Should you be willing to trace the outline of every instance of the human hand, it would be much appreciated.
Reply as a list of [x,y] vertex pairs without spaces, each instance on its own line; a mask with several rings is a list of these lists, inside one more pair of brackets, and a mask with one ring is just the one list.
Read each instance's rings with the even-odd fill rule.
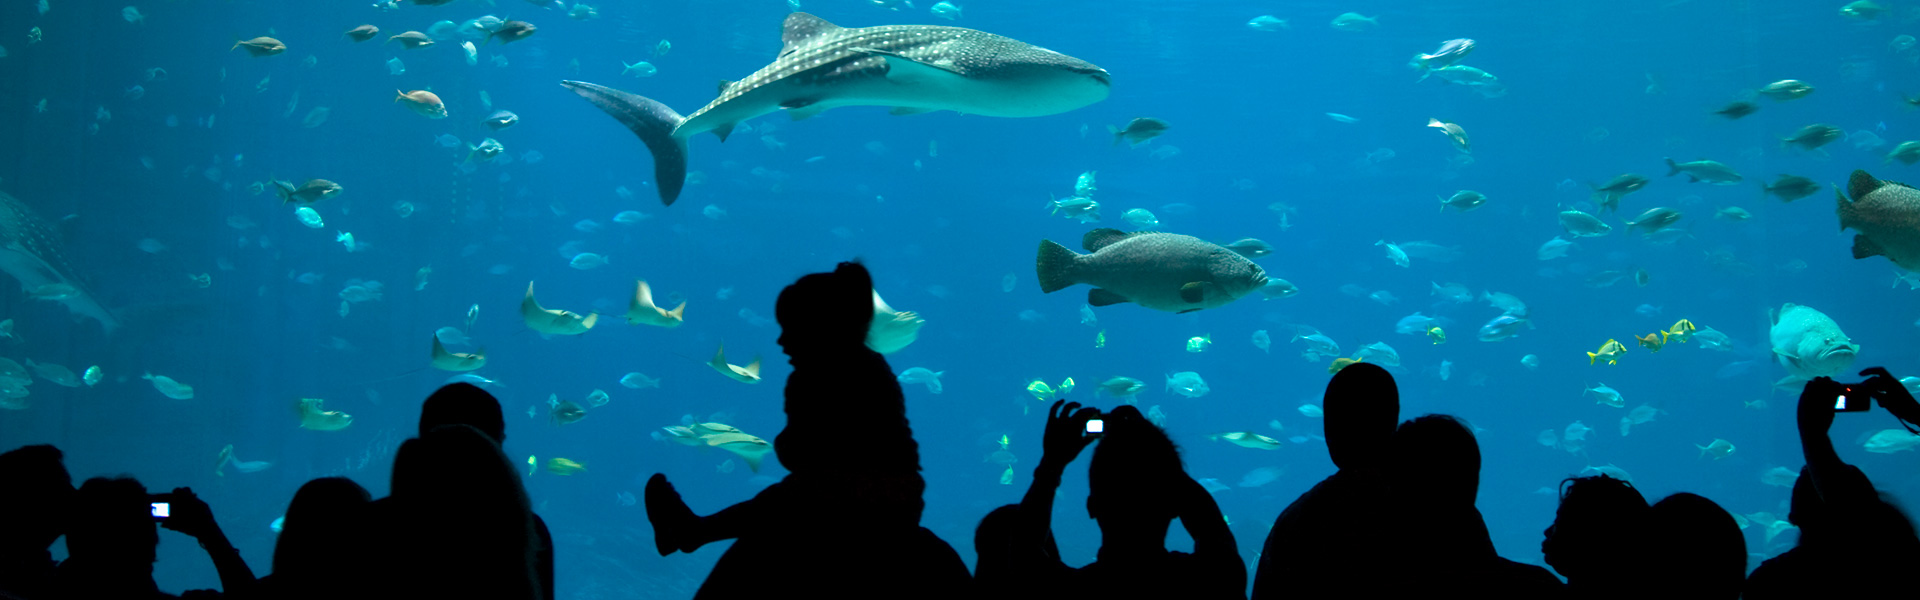
[[1899,419],[1906,421],[1920,420],[1920,405],[1902,382],[1883,367],[1869,367],[1859,373],[1871,377],[1865,382],[1879,393],[1875,395],[1885,409]]
[[1833,422],[1834,418],[1834,403],[1837,396],[1844,393],[1845,387],[1828,377],[1817,377],[1807,382],[1800,397],[1796,412],[1796,420],[1802,436],[1817,434],[1825,437]]
[[168,500],[171,504],[171,513],[168,518],[160,520],[160,526],[167,529],[180,532],[203,540],[207,534],[220,532],[209,506],[203,501],[187,486],[173,489]]
[[1085,435],[1086,422],[1100,415],[1100,410],[1089,407],[1083,408],[1079,403],[1057,400],[1047,411],[1048,418],[1043,437],[1043,455],[1041,461],[1041,469],[1063,470],[1095,439]]

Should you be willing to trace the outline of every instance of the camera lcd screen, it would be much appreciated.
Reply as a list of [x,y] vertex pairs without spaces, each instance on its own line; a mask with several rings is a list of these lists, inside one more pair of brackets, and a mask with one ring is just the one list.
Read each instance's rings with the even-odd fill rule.
[[1104,432],[1104,424],[1103,420],[1097,419],[1087,421],[1085,432],[1089,434],[1100,434]]
[[170,503],[166,502],[150,502],[151,510],[151,516],[156,519],[164,519],[170,517]]
[[1871,396],[1865,394],[1853,393],[1858,390],[1849,389],[1847,394],[1837,395],[1833,409],[1836,412],[1858,412],[1870,410],[1871,405]]

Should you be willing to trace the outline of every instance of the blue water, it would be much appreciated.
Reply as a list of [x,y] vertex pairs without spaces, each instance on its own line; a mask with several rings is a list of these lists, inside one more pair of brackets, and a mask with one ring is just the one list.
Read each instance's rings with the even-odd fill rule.
[[[560,597],[688,597],[725,546],[658,558],[642,508],[621,504],[653,472],[666,472],[703,514],[746,498],[784,472],[771,460],[757,476],[727,454],[663,443],[648,435],[691,414],[770,439],[782,428],[780,389],[787,371],[770,324],[774,295],[796,277],[859,256],[892,306],[927,318],[918,343],[888,357],[897,372],[918,366],[946,372],[944,394],[906,387],[929,489],[924,523],[972,560],[972,526],[992,507],[1018,500],[1039,457],[1040,407],[1023,389],[1031,379],[1079,381],[1076,400],[1116,374],[1147,381],[1140,407],[1159,406],[1193,476],[1233,485],[1254,468],[1280,467],[1278,481],[1215,493],[1251,563],[1278,511],[1333,468],[1300,405],[1319,402],[1328,362],[1301,360],[1289,326],[1310,325],[1352,350],[1382,340],[1399,349],[1403,414],[1455,413],[1477,426],[1484,460],[1479,503],[1502,555],[1533,563],[1556,500],[1537,491],[1593,465],[1624,468],[1651,500],[1679,490],[1704,494],[1736,513],[1786,513],[1787,489],[1760,483],[1763,470],[1801,465],[1791,414],[1795,393],[1769,390],[1786,373],[1769,359],[1767,310],[1791,301],[1825,311],[1863,348],[1856,365],[1914,372],[1916,303],[1885,258],[1852,259],[1824,191],[1788,205],[1761,195],[1758,184],[1786,172],[1838,184],[1856,167],[1899,181],[1909,168],[1880,162],[1892,145],[1920,134],[1900,94],[1920,92],[1915,65],[1888,48],[1895,35],[1920,31],[1910,10],[1864,24],[1837,14],[1838,2],[1529,3],[1455,2],[1259,5],[1188,1],[968,3],[959,22],[853,0],[804,0],[803,9],[845,26],[921,23],[971,27],[1054,48],[1110,70],[1113,96],[1076,112],[1024,120],[842,108],[803,122],[765,116],[724,144],[695,138],[691,168],[705,176],[669,208],[657,203],[643,146],[557,82],[577,78],[648,95],[687,113],[713,97],[714,81],[746,76],[778,52],[782,1],[606,2],[590,22],[512,0],[381,11],[361,3],[152,2],[139,25],[104,3],[53,0],[47,15],[20,1],[0,8],[0,186],[58,225],[77,270],[127,324],[114,335],[3,285],[0,310],[17,325],[0,356],[105,371],[98,387],[71,389],[37,381],[26,410],[0,412],[0,446],[57,443],[77,477],[131,473],[155,490],[192,485],[258,571],[270,563],[273,521],[301,482],[341,473],[384,495],[393,448],[413,432],[419,401],[451,374],[426,368],[427,337],[480,307],[472,330],[509,419],[508,455],[579,460],[585,474],[533,473],[525,485],[555,536]],[[1097,326],[1080,324],[1085,288],[1040,295],[1032,267],[1039,239],[1074,243],[1091,226],[1047,214],[1048,195],[1066,197],[1081,172],[1096,171],[1105,227],[1131,207],[1154,210],[1165,230],[1222,242],[1256,236],[1277,248],[1259,263],[1303,292],[1179,316],[1123,305],[1097,309]],[[1587,202],[1586,184],[1631,171],[1654,181],[1625,200],[1612,236],[1583,240],[1569,258],[1540,262],[1534,250],[1560,232],[1554,213]],[[485,45],[469,67],[456,38],[416,51],[378,43],[389,35],[488,14],[535,22],[540,32],[520,43]],[[1910,456],[1864,453],[1858,440],[1895,424],[1878,410],[1834,425],[1842,455],[1899,498],[1920,497]],[[1495,99],[1409,71],[1407,58],[1461,36],[1480,44],[1464,62],[1496,74],[1511,92]],[[1588,366],[1583,353],[1686,319],[1732,336],[1733,353],[1675,344],[1655,355],[1633,346],[1618,366]],[[1430,297],[1432,281],[1514,294],[1529,303],[1535,329],[1489,344],[1472,333],[1500,310]],[[1099,534],[1083,509],[1084,469],[1069,469],[1054,523],[1067,563],[1091,561]],[[315,205],[327,225],[308,229],[271,195],[246,190],[269,177],[336,180],[347,192]],[[515,316],[530,279],[546,307],[608,314],[588,335],[542,339]],[[637,278],[688,302],[686,325],[672,330],[624,325],[619,316]],[[217,586],[216,574],[189,539],[166,533],[155,575],[164,590]],[[1818,91],[1733,122],[1709,114],[1746,91],[1786,77],[1811,82]],[[1816,153],[1781,148],[1779,139],[1812,122],[1875,133],[1887,145],[1863,150],[1843,139]],[[1680,208],[1688,235],[1666,246],[1625,234],[1621,220],[1656,205]],[[1662,177],[1662,157],[1722,160],[1748,179],[1727,188]],[[1145,115],[1171,122],[1171,132],[1139,148],[1113,147],[1104,129]],[[298,430],[293,403],[315,397],[355,418],[342,432]],[[702,365],[722,341],[736,364],[764,355],[764,383],[742,386]],[[1392,265],[1378,240],[1457,246],[1459,259]],[[597,388],[614,398],[575,425],[549,425],[547,396],[580,401]],[[391,102],[395,88],[436,92],[453,116],[430,121]],[[1446,319],[1447,344],[1393,333],[1394,322],[1416,311]],[[1593,428],[1583,455],[1539,445],[1537,434],[1579,421]],[[1307,440],[1272,451],[1245,449],[1205,437],[1239,430]],[[1213,391],[1194,400],[1161,391],[1165,373],[1198,371]],[[227,49],[235,38],[277,36],[292,48],[267,59]],[[216,476],[210,467],[224,445],[270,469]],[[1466,188],[1490,197],[1478,211],[1437,213],[1436,198]],[[385,297],[338,311],[350,279],[381,281]],[[561,245],[577,240],[612,263],[594,270],[570,269]],[[1650,285],[1584,286],[1594,272],[1644,268]],[[468,144],[498,139],[512,160],[461,166]],[[151,371],[196,387],[194,400],[167,399],[139,376]],[[523,122],[497,134],[482,127],[484,93]],[[1426,121],[1459,122],[1474,140],[1470,162]],[[1019,459],[1011,486],[987,457],[1003,434]],[[1371,32],[1337,32],[1326,23],[1349,9],[1379,19]],[[1622,438],[1617,420],[1642,403],[1667,411]],[[1624,393],[1627,409],[1597,404],[1580,391],[1602,382]],[[1786,545],[1754,526],[1749,551],[1767,557]],[[1254,31],[1247,20],[1278,9],[1290,31]],[[616,383],[628,371],[660,378],[661,389],[630,390]],[[339,33],[364,22],[383,29],[376,41],[352,44]],[[645,59],[660,69],[652,78],[621,76],[622,64]],[[1697,456],[1716,437],[1738,448],[1721,461]],[[1399,297],[1391,306],[1340,291],[1348,285]],[[1724,205],[1752,211],[1745,223],[1711,218]],[[1270,354],[1247,341],[1255,329],[1272,332]],[[859,432],[846,434],[845,460],[863,454]],[[1189,354],[1185,339],[1211,334],[1212,348]],[[331,112],[317,128],[302,125],[314,106]],[[337,234],[348,231],[367,248],[349,254]],[[612,219],[627,209],[650,215],[631,226]],[[1274,202],[1294,207],[1283,231]],[[1745,266],[1714,267],[1713,253]]]

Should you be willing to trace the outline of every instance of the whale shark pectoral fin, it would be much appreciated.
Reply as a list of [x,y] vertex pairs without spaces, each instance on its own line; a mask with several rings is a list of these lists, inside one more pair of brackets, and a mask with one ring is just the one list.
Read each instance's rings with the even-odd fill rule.
[[592,83],[576,81],[563,81],[562,85],[584,98],[633,132],[648,148],[654,160],[655,178],[663,204],[670,205],[676,200],[686,181],[688,147],[685,139],[675,135],[677,128],[685,119],[671,108],[655,100]]
[[951,67],[918,61],[894,52],[865,48],[852,48],[851,52],[884,58],[887,66],[886,78],[897,83],[923,83],[955,78],[964,78],[965,74]]
[[820,98],[798,98],[781,103],[780,106],[793,121],[805,120],[825,111],[830,107],[819,103]]

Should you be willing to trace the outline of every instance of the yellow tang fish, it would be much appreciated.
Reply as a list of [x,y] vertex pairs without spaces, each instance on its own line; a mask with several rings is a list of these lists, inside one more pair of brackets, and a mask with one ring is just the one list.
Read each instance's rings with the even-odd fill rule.
[[1619,356],[1624,354],[1627,350],[1624,345],[1613,339],[1610,339],[1601,346],[1597,352],[1592,352],[1586,353],[1589,357],[1591,366],[1597,360],[1604,360],[1607,364],[1616,365]]
[[1055,399],[1055,390],[1043,381],[1037,380],[1033,380],[1025,389],[1039,401],[1044,402]]
[[1634,336],[1640,346],[1647,348],[1651,352],[1657,353],[1664,347],[1666,340],[1667,332],[1663,331],[1657,331],[1643,336]]
[[1669,336],[1675,341],[1682,343],[1687,343],[1697,328],[1690,320],[1685,319],[1681,319],[1665,332]]
[[569,459],[556,457],[547,460],[544,467],[547,471],[555,474],[564,476],[582,473],[586,471],[585,465]]
[[1329,374],[1334,374],[1348,366],[1363,361],[1360,359],[1342,357],[1335,359],[1327,370]]

